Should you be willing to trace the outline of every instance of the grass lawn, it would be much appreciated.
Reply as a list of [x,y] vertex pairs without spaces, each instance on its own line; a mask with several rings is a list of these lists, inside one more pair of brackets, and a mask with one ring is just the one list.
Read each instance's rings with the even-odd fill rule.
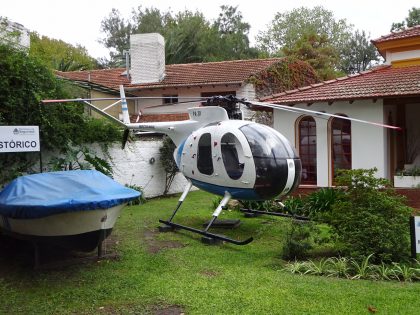
[[[226,244],[212,246],[201,244],[199,235],[181,231],[174,233],[156,233],[159,218],[167,219],[176,203],[177,197],[151,200],[145,205],[126,207],[115,227],[114,232],[107,244],[109,252],[118,252],[119,259],[81,263],[49,270],[33,271],[30,265],[30,247],[24,246],[18,250],[21,254],[7,254],[11,249],[1,247],[7,240],[0,237],[0,314],[222,314],[369,314],[369,307],[377,308],[377,314],[420,314],[420,283],[406,283],[356,280],[294,275],[281,270],[283,262],[280,257],[287,219],[272,217],[245,218],[238,212],[225,211],[221,218],[241,218],[242,224],[238,229],[222,233],[241,239],[253,236],[255,241],[245,246]],[[211,217],[213,195],[198,191],[190,194],[175,221],[200,227],[203,222]]]

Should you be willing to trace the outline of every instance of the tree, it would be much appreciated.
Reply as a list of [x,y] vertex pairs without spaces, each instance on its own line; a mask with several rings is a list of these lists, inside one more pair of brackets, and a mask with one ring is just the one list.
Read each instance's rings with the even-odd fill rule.
[[126,20],[120,16],[120,12],[116,9],[113,8],[111,12],[108,17],[102,20],[101,25],[101,31],[104,32],[106,37],[100,40],[100,41],[106,48],[110,49],[110,54],[111,60],[101,60],[101,64],[105,66],[109,63],[110,66],[116,65],[120,65],[122,61],[122,56],[123,50],[129,49],[129,37],[132,31],[132,26],[131,22]]
[[325,34],[319,35],[313,32],[305,34],[296,42],[294,47],[290,48],[284,48],[283,50],[286,56],[293,57],[300,60],[308,62],[314,69],[321,80],[328,80],[336,77],[335,65],[337,64],[338,55],[336,50],[330,43],[326,35]]
[[221,7],[222,11],[217,19],[212,23],[207,20],[202,13],[198,11],[194,12],[187,10],[174,14],[153,8],[142,8],[140,5],[137,9],[133,9],[130,19],[123,19],[117,9],[113,9],[108,17],[101,22],[101,29],[105,34],[105,38],[101,41],[107,48],[111,49],[111,64],[115,65],[121,56],[123,51],[129,48],[129,34],[156,32],[161,34],[166,40],[166,64],[215,61],[250,58],[258,56],[257,50],[250,47],[248,38],[249,24],[243,21],[243,17],[236,7],[226,6]]
[[217,41],[219,44],[218,51],[223,53],[223,55],[219,57],[223,60],[241,59],[254,58],[258,56],[258,50],[250,47],[249,36],[250,24],[243,21],[243,17],[237,6],[236,7],[221,5],[221,12],[213,24],[213,27],[217,29],[219,39]]
[[346,73],[355,73],[363,71],[369,68],[373,64],[379,60],[378,52],[374,46],[367,37],[364,31],[356,30],[353,34],[349,41],[346,49],[347,53],[342,56],[341,69],[343,71]]
[[347,54],[348,47],[348,43],[352,35],[352,25],[348,24],[345,19],[336,20],[332,12],[327,10],[320,6],[312,8],[301,7],[284,13],[277,13],[274,18],[269,27],[265,32],[261,32],[257,37],[257,41],[258,47],[269,55],[284,55],[285,51],[290,51],[298,49],[303,43],[315,35],[322,40],[324,47],[327,42],[330,47],[328,49],[331,53],[331,60],[335,59],[334,69],[339,70],[344,67],[341,63],[342,57]]
[[389,31],[393,32],[401,30],[403,30],[407,27],[411,27],[415,26],[420,25],[420,8],[413,7],[413,8],[409,10],[408,15],[403,22],[396,22],[392,23],[391,30]]
[[51,69],[62,71],[70,71],[94,69],[98,67],[97,61],[89,55],[85,47],[78,45],[74,46],[61,40],[52,39],[46,36],[41,36],[35,32],[32,32],[30,36],[31,38],[31,43],[29,51],[30,56],[37,58],[46,66]]
[[[94,120],[84,116],[84,109],[82,103],[71,106],[58,105],[44,106],[40,104],[41,99],[63,98],[72,97],[65,90],[64,82],[58,80],[48,68],[37,59],[29,55],[24,51],[19,50],[10,45],[0,44],[0,124],[9,125],[36,125],[40,126],[41,150],[53,150],[59,154],[68,152],[71,146],[79,146],[85,143],[100,141],[107,143],[114,141],[120,137],[121,133],[117,128],[100,120]],[[22,172],[28,172],[38,158],[38,154],[28,153],[16,154],[2,153],[0,157],[0,182],[5,182],[17,176]]]
[[214,33],[202,13],[198,12],[185,11],[177,14],[169,26],[167,26],[165,30],[164,35],[166,42],[165,48],[166,56],[166,63],[169,64],[201,62],[205,60],[205,55],[212,55],[215,50],[210,44],[214,38]]

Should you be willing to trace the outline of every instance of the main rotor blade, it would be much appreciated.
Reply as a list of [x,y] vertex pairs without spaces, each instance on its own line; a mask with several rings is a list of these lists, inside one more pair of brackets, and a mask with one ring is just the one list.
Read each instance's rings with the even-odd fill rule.
[[[103,98],[87,98],[65,99],[43,100],[42,99],[41,103],[48,104],[52,103],[71,102],[95,101],[97,101],[121,100],[121,97],[105,97]],[[137,97],[125,97],[126,100],[145,99],[170,99],[174,97],[149,97],[139,96]],[[203,97],[199,98],[195,97],[180,97],[178,98],[185,99],[190,99],[190,101],[185,101],[186,103],[189,102],[193,103],[194,102],[200,102],[205,101],[210,97]],[[184,103],[182,102],[178,102],[179,105],[179,103]],[[177,104],[177,103],[171,103],[173,104]]]
[[84,105],[85,104],[94,111],[98,113],[108,119],[126,128],[127,126],[126,124],[118,119],[102,110],[101,109],[86,101],[84,101]]
[[295,112],[296,113],[306,113],[315,116],[321,116],[338,118],[351,121],[368,124],[380,127],[387,128],[395,130],[403,130],[399,127],[370,121],[343,116],[317,111],[305,109],[295,107],[291,108],[290,106],[268,103],[252,101],[247,101],[249,104],[265,107],[282,110]]
[[153,105],[145,107],[142,109],[157,108],[163,108],[167,106],[171,106],[179,104],[184,104],[193,103],[202,102],[206,100],[207,99],[197,99],[193,100],[185,101],[169,103],[165,104]]

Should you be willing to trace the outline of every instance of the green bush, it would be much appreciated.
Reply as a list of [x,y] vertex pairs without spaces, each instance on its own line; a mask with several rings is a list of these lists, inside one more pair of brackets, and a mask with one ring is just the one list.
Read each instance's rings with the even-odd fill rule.
[[176,147],[172,140],[169,137],[165,136],[162,142],[162,146],[159,148],[161,165],[165,171],[165,185],[163,195],[165,195],[168,193],[174,179],[179,170],[174,159],[174,151]]
[[401,264],[397,263],[389,264],[370,264],[371,254],[362,260],[356,260],[351,258],[341,257],[322,258],[318,260],[298,261],[289,262],[284,266],[283,270],[296,274],[301,274],[318,275],[330,277],[337,277],[350,279],[354,280],[359,279],[408,282],[420,280],[420,265],[418,261]]
[[332,218],[331,215],[332,207],[342,193],[342,191],[338,189],[330,188],[323,188],[308,195],[304,202],[305,211],[310,218],[316,221],[326,223],[330,223]]
[[[74,88],[69,88],[69,84],[56,78],[53,72],[47,68],[37,59],[32,57],[25,52],[7,44],[0,43],[0,124],[12,126],[17,125],[37,125],[40,129],[41,150],[53,152],[58,155],[57,159],[72,154],[71,150],[78,146],[81,151],[83,146],[93,142],[101,142],[108,143],[120,138],[121,131],[116,127],[105,121],[88,118],[84,115],[84,107],[83,103],[47,105],[39,104],[42,99],[58,99],[75,97],[70,93],[77,92]],[[39,163],[39,153],[28,152],[26,153],[4,153],[0,155],[0,185],[9,181],[23,173],[36,171],[31,168]],[[101,160],[93,155],[91,161],[95,163]]]
[[289,196],[283,201],[286,210],[285,212],[295,215],[307,216],[308,214],[305,203],[306,203],[306,199],[305,198]]
[[239,201],[243,208],[248,209],[250,209],[262,211],[276,212],[281,211],[281,208],[279,204],[274,200],[257,201],[249,200],[239,200]]
[[332,206],[332,216],[331,223],[337,235],[338,244],[343,254],[359,260],[372,254],[372,261],[379,262],[401,261],[407,258],[409,254],[409,220],[411,209],[404,204],[404,199],[396,194],[387,180],[373,177],[376,169],[342,170],[336,179],[337,185],[344,187],[343,192]]
[[290,225],[290,229],[287,234],[284,245],[282,254],[282,258],[287,260],[291,260],[302,259],[307,258],[310,250],[314,248],[314,236],[316,233],[316,227],[313,223],[309,222],[304,222],[296,220],[292,220]]

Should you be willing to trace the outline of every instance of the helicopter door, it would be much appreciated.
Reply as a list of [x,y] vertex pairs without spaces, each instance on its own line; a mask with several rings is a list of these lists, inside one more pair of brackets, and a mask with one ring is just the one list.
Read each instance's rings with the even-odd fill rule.
[[197,160],[197,167],[200,173],[207,175],[212,175],[214,171],[212,158],[211,141],[211,134],[209,133],[205,133],[201,135],[201,136],[198,143]]
[[242,148],[240,144],[238,139],[231,133],[226,133],[221,140],[221,150],[223,162],[225,168],[228,175],[231,179],[235,180],[239,179],[242,175],[244,171],[244,165]]

